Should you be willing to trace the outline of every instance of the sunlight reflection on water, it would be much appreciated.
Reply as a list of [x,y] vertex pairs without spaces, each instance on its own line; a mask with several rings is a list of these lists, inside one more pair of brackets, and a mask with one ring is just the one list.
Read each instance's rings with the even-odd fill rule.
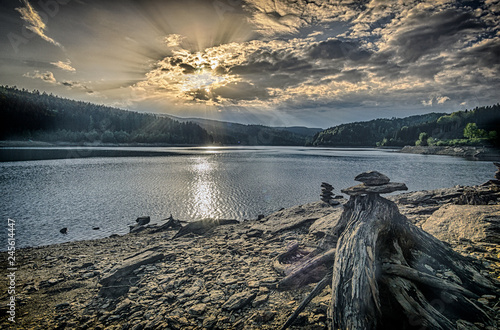
[[205,218],[214,217],[216,214],[216,201],[219,194],[217,190],[217,186],[212,175],[214,164],[204,157],[198,157],[193,159],[194,163],[193,168],[195,184],[194,187],[194,204],[195,208],[193,212],[197,218]]
[[[8,162],[0,163],[0,188],[1,192],[0,217],[16,218],[17,246],[36,246],[75,240],[100,238],[115,234],[126,234],[129,226],[138,216],[151,216],[152,223],[160,222],[171,214],[177,219],[191,221],[207,218],[226,219],[254,219],[260,214],[268,214],[282,208],[319,200],[320,182],[328,182],[335,187],[334,193],[339,194],[341,189],[357,184],[352,178],[363,171],[376,170],[388,175],[393,182],[405,182],[410,190],[432,189],[457,185],[470,185],[481,184],[494,176],[495,166],[490,162],[473,162],[451,157],[401,154],[383,150],[367,149],[340,149],[293,147],[211,147],[207,148],[150,148],[147,152],[163,151],[175,154],[171,156],[143,157],[104,157]],[[59,235],[59,228],[68,227],[68,235]],[[100,226],[100,231],[91,229]]]

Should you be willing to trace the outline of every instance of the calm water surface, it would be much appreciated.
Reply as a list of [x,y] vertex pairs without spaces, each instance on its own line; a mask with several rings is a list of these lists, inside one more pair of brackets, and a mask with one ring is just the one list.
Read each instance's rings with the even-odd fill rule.
[[[37,246],[76,240],[99,238],[128,232],[128,226],[139,216],[150,215],[153,223],[159,223],[171,214],[177,219],[190,221],[209,217],[231,219],[254,219],[260,214],[268,214],[281,208],[319,200],[321,181],[332,183],[336,192],[357,183],[352,179],[362,171],[377,170],[388,175],[392,181],[406,183],[410,191],[448,187],[456,185],[478,185],[492,178],[496,167],[490,162],[473,162],[454,157],[402,154],[386,150],[364,149],[330,149],[287,147],[244,148],[157,148],[158,156],[136,157],[98,158],[86,158],[9,162],[0,163],[1,214],[4,224],[0,250],[6,250],[7,232],[7,218],[16,219],[16,238],[18,247]],[[61,235],[58,230],[68,227],[68,235]],[[128,148],[121,151],[131,150],[137,152],[138,148]],[[68,147],[67,152],[75,153]]]

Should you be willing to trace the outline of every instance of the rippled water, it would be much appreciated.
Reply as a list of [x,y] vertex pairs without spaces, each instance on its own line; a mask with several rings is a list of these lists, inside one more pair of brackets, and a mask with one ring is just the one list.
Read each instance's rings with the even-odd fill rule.
[[[160,222],[171,214],[176,218],[188,221],[210,217],[215,218],[254,219],[260,214],[268,214],[281,208],[319,200],[320,185],[323,180],[334,185],[336,192],[355,184],[354,176],[366,170],[377,170],[387,174],[394,182],[405,182],[410,190],[430,189],[458,185],[474,185],[482,183],[493,177],[495,166],[490,162],[474,162],[452,157],[401,154],[390,151],[367,149],[333,149],[278,147],[254,148],[157,148],[159,157],[84,158],[11,162],[0,163],[1,214],[4,225],[1,250],[6,250],[7,217],[15,219],[17,246],[37,246],[74,240],[101,238],[114,233],[121,234],[128,232],[128,226],[139,216],[150,215],[153,223]],[[68,235],[61,235],[58,230],[64,227],[68,227]],[[162,152],[174,154],[164,157]],[[91,227],[101,227],[97,231]]]

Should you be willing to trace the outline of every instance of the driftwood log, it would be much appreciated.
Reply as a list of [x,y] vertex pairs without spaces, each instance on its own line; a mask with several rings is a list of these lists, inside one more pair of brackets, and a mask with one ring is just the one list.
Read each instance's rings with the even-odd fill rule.
[[[279,283],[278,288],[291,288],[290,283],[303,283],[303,278],[309,274],[324,274],[323,279],[294,314],[289,319],[282,329],[287,328],[309,301],[325,287],[326,283],[331,283],[332,293],[329,315],[330,329],[475,329],[474,322],[480,322],[486,325],[494,325],[487,308],[476,301],[483,294],[498,294],[499,288],[479,272],[481,264],[454,251],[447,245],[414,225],[400,213],[396,204],[371,191],[386,191],[384,187],[367,188],[365,194],[359,185],[342,191],[351,195],[339,220],[326,236],[322,246],[323,253],[311,253],[312,257],[291,272]],[[401,187],[400,184],[387,183],[387,187]],[[325,265],[331,272],[324,272]]]

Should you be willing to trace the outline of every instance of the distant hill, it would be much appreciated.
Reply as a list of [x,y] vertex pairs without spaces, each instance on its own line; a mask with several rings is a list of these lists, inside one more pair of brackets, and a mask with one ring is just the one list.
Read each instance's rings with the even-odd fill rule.
[[304,145],[311,140],[314,135],[323,130],[319,128],[295,127],[272,127],[260,125],[249,125],[199,118],[184,118],[168,115],[168,117],[181,122],[190,122],[195,123],[206,130],[213,138],[217,142],[222,144],[239,145]]
[[106,143],[155,143],[178,144],[205,144],[213,142],[213,138],[200,126],[193,123],[181,123],[174,120],[156,115],[123,110],[90,103],[71,100],[35,91],[19,90],[12,87],[0,86],[0,140],[32,140],[52,142],[93,143],[99,142]]
[[208,144],[235,145],[305,145],[319,129],[311,129],[304,127],[294,127],[276,128],[259,125],[247,125],[196,118],[181,118],[165,115],[135,112],[90,103],[71,100],[35,91],[20,90],[14,87],[0,86],[0,140],[15,140],[24,141],[29,140],[51,142],[66,142],[78,144],[87,143],[110,143],[123,144],[127,143],[204,145]]
[[500,104],[450,113],[433,113],[403,118],[382,119],[338,125],[325,130],[298,126],[288,127],[271,127],[260,125],[249,125],[197,118],[183,118],[165,115],[129,111],[90,103],[71,100],[35,91],[20,90],[14,87],[0,86],[0,140],[67,142],[78,144],[91,143],[105,143],[128,144],[132,143],[161,144],[179,144],[202,145],[211,144],[230,145],[349,146],[388,146],[423,145],[492,144],[500,147]]
[[285,130],[293,133],[299,135],[307,137],[311,137],[324,130],[321,128],[312,128],[301,126],[292,126],[288,127],[276,127],[274,128]]
[[442,113],[432,113],[428,114],[414,116],[403,118],[381,119],[377,119],[364,122],[358,122],[343,124],[329,128],[315,135],[312,145],[319,146],[375,146],[377,142],[381,141],[388,136],[390,136],[400,129],[405,126],[413,126],[428,122],[432,122],[446,114]]
[[[480,107],[470,110],[458,111],[450,114],[442,113],[431,113],[403,118],[379,119],[363,122],[358,122],[334,126],[316,134],[313,139],[312,146],[398,146],[413,145],[417,144],[424,145],[488,144],[499,145],[500,125],[500,104],[491,106]],[[470,137],[464,139],[464,131],[468,124],[472,124],[475,130]]]

